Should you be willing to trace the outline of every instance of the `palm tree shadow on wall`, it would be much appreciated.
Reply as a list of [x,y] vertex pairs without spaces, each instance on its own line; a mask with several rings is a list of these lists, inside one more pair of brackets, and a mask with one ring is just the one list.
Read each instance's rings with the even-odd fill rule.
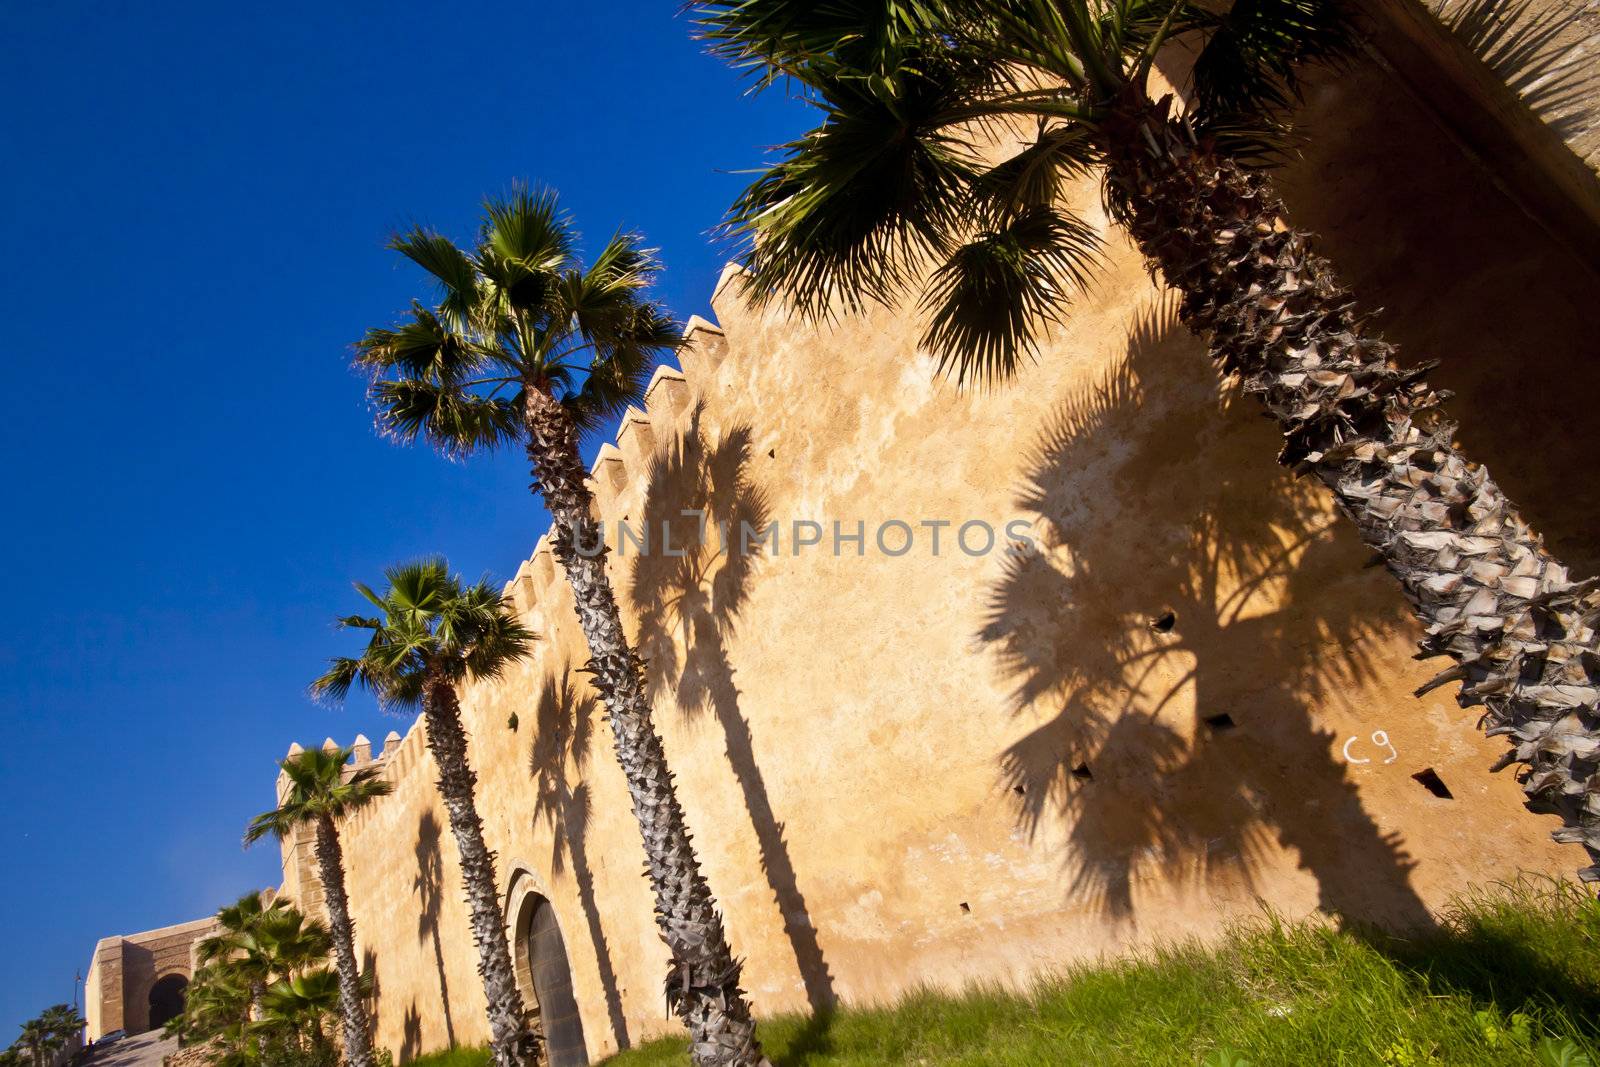
[[362,960],[360,972],[361,980],[361,991],[372,1032],[368,1034],[369,1040],[376,1042],[376,1029],[379,1006],[381,1002],[381,984],[377,969],[375,952],[370,948],[364,948],[362,952]]
[[425,812],[419,822],[415,852],[419,872],[413,886],[421,897],[418,927],[418,940],[432,940],[439,983],[441,1009],[449,1048],[454,1049],[456,1045],[448,982],[442,949],[441,916],[443,881],[443,865],[441,849],[441,825],[432,812]]
[[759,540],[742,549],[743,523],[760,530],[768,521],[769,507],[764,490],[749,479],[752,430],[741,424],[709,442],[702,428],[703,407],[695,408],[688,429],[652,463],[642,519],[652,550],[634,557],[630,594],[639,614],[638,645],[648,664],[647,680],[653,692],[670,691],[682,713],[693,717],[709,709],[723,731],[729,763],[742,792],[757,840],[761,866],[772,892],[814,1015],[825,1014],[836,1004],[832,978],[794,869],[781,822],[775,813],[763,774],[755,757],[751,729],[742,712],[728,648],[747,598]]
[[1274,836],[1316,880],[1321,910],[1340,918],[1407,929],[1429,928],[1433,920],[1409,882],[1414,863],[1396,834],[1383,831],[1365,809],[1347,768],[1335,759],[1336,738],[1314,712],[1373,674],[1369,642],[1401,621],[1397,598],[1369,596],[1360,575],[1365,555],[1353,537],[1337,536],[1314,491],[1263,460],[1271,429],[1237,411],[1232,395],[1220,395],[1202,348],[1177,325],[1169,304],[1158,303],[1135,325],[1124,358],[1097,384],[1066,402],[1032,451],[1018,506],[1037,516],[1038,544],[1013,554],[991,595],[981,640],[992,647],[1014,688],[1014,710],[1049,716],[1003,754],[1001,773],[1016,799],[1019,823],[1034,838],[1048,815],[1067,825],[1070,889],[1119,921],[1135,922],[1140,881],[1254,887]]
[[398,1056],[398,1063],[406,1064],[416,1059],[421,1053],[422,1038],[421,1033],[421,1017],[414,999],[403,1016],[402,1043]]
[[546,678],[537,707],[537,730],[530,752],[530,770],[536,785],[534,821],[546,820],[552,834],[551,869],[556,874],[565,869],[564,845],[571,862],[573,877],[592,943],[612,1029],[620,1051],[628,1049],[631,1044],[617,980],[596,897],[593,871],[588,858],[586,839],[590,801],[587,783],[583,781],[589,757],[595,699],[586,693],[581,696],[571,682],[570,667],[563,667],[559,675]]

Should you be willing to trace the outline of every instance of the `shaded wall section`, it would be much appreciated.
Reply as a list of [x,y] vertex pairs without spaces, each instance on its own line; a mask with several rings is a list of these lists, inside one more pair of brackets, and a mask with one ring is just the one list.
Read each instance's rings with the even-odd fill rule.
[[[980,395],[935,380],[910,318],[885,311],[819,330],[748,308],[728,281],[713,299],[721,327],[696,322],[679,372],[663,369],[594,465],[596,502],[607,529],[669,526],[675,555],[615,551],[608,560],[628,624],[649,664],[656,713],[695,839],[759,1014],[889,998],[917,983],[1016,982],[1065,962],[1182,935],[1211,935],[1264,900],[1291,916],[1315,911],[1416,927],[1463,887],[1525,869],[1566,873],[1583,857],[1548,840],[1553,821],[1525,813],[1514,779],[1485,770],[1501,751],[1444,692],[1411,697],[1435,669],[1410,658],[1418,634],[1393,586],[1317,492],[1276,467],[1276,434],[1251,406],[1228,393],[1085,183],[1071,195],[1108,233],[1106,271],[1015,385]],[[1283,178],[1288,199],[1413,360],[1438,358],[1468,445],[1486,460],[1577,570],[1593,570],[1590,382],[1600,313],[1592,278],[1462,159],[1411,99],[1371,65],[1312,86],[1312,151]],[[541,543],[506,589],[526,622],[544,636],[533,659],[462,694],[485,827],[513,924],[527,899],[546,900],[564,945],[588,1057],[673,1029],[660,993],[667,955],[656,934],[639,840],[603,713],[580,671],[587,657],[548,543]],[[487,1037],[456,859],[419,724],[384,759],[398,791],[343,827],[360,952],[375,970],[377,1039],[401,1057]],[[741,555],[720,544],[717,522],[779,522],[779,541]],[[518,959],[530,1007],[537,1004],[529,964]]]

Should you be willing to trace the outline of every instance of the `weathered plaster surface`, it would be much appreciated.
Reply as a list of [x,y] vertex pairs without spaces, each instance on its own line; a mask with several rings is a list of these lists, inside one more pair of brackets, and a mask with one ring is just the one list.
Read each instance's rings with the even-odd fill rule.
[[[1410,659],[1416,634],[1396,590],[1314,491],[1276,468],[1274,434],[1248,403],[1221,393],[1199,346],[1182,332],[1133,251],[1109,228],[1105,272],[1017,383],[984,394],[934,380],[909,318],[883,312],[818,329],[746,307],[732,283],[713,300],[722,331],[705,327],[596,464],[595,485],[608,529],[707,503],[784,523],[782,548],[739,569],[707,551],[672,559],[611,555],[614,579],[656,685],[657,717],[699,849],[759,1013],[890,997],[916,983],[1015,982],[1066,962],[1178,936],[1208,936],[1264,899],[1280,910],[1420,923],[1463,887],[1523,870],[1567,872],[1583,857],[1549,843],[1550,821],[1524,813],[1514,780],[1485,772],[1500,750],[1444,692],[1410,696],[1435,668]],[[1310,151],[1283,179],[1293,215],[1325,236],[1325,246],[1410,360],[1442,359],[1436,377],[1459,392],[1463,434],[1578,570],[1594,569],[1592,434],[1600,308],[1584,270],[1471,171],[1425,116],[1376,67],[1364,66],[1314,87]],[[579,669],[586,660],[565,587],[543,543],[508,588],[541,641],[534,659],[463,694],[482,815],[505,892],[548,896],[560,920],[592,1058],[673,1027],[661,1000],[665,953],[655,933],[641,848],[605,722]],[[483,1041],[486,1027],[455,855],[419,724],[384,758],[398,790],[343,828],[357,936],[377,975],[377,1042],[408,1057],[451,1043]],[[1009,522],[1027,521],[1037,554],[966,556],[945,538],[936,557],[923,530],[904,557],[877,553],[871,534],[886,519]],[[868,524],[867,555],[833,556],[827,545],[792,554],[792,520]],[[300,898],[310,870],[286,853],[285,892]],[[1433,767],[1455,798],[1437,799],[1410,776]],[[1096,190],[1086,183],[1075,199],[1098,218]]]

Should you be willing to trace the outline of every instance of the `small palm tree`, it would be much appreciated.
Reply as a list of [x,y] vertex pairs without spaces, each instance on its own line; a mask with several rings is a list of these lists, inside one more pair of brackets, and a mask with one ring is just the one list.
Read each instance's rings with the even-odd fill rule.
[[238,1048],[242,1046],[255,999],[249,982],[225,962],[216,961],[200,965],[185,991],[184,1010],[168,1023],[168,1032],[186,1043],[218,1037],[225,1047]]
[[[715,50],[768,80],[796,83],[823,112],[823,122],[750,186],[731,211],[731,227],[754,237],[750,291],[758,302],[780,297],[814,315],[919,293],[927,324],[923,344],[964,379],[1008,378],[1093,270],[1097,232],[1060,200],[1067,181],[1098,171],[1108,209],[1181,297],[1180,319],[1209,342],[1216,365],[1259,399],[1285,434],[1280,463],[1321,482],[1400,583],[1425,631],[1422,654],[1456,661],[1427,688],[1459,680],[1462,705],[1484,704],[1483,724],[1515,746],[1498,765],[1525,763],[1524,790],[1536,807],[1565,817],[1557,840],[1581,842],[1600,860],[1599,730],[1600,581],[1572,581],[1485,470],[1461,454],[1421,369],[1401,369],[1305,234],[1292,228],[1266,174],[1254,167],[1281,145],[1298,62],[1338,59],[1353,41],[1343,5],[1333,0],[1249,0],[1220,6],[1200,0],[980,0],[813,4],[795,0],[705,0],[698,14]],[[1172,97],[1153,98],[1148,82],[1158,50],[1181,35],[1196,48],[1187,114],[1174,114]],[[973,145],[1008,138],[1020,128],[1025,146],[997,163],[981,157]]]
[[639,399],[653,359],[677,346],[681,335],[667,314],[643,295],[659,267],[635,235],[618,233],[584,269],[576,250],[577,234],[552,193],[517,189],[507,198],[488,201],[478,241],[467,251],[433,231],[418,229],[396,237],[391,246],[428,272],[440,291],[434,307],[416,303],[404,326],[370,330],[358,345],[357,366],[372,375],[380,431],[406,441],[421,438],[450,455],[464,455],[519,441],[525,449],[537,487],[551,516],[554,553],[565,571],[591,657],[587,669],[604,703],[643,838],[660,933],[672,955],[666,997],[691,1032],[691,1052],[697,1064],[751,1065],[765,1062],[719,913],[697,858],[652,716],[639,657],[627,638],[604,561],[605,549],[579,449],[580,438]]
[[280,899],[265,905],[259,893],[249,892],[218,912],[220,932],[201,940],[197,948],[197,958],[201,964],[221,963],[239,980],[246,984],[251,993],[247,1014],[258,1013],[267,986],[276,979],[288,976],[325,958],[330,948],[329,932],[321,922],[308,919],[297,909]]
[[35,1018],[23,1023],[16,1045],[29,1059],[34,1067],[45,1067],[49,1058],[61,1044],[61,1039],[42,1018]]
[[19,1063],[24,1056],[36,1067],[42,1067],[82,1029],[84,1021],[75,1008],[65,1004],[58,1004],[48,1008],[38,1016],[24,1023],[19,1036],[9,1051]]
[[345,1055],[352,1067],[375,1067],[366,1008],[361,993],[361,976],[355,952],[354,928],[349,912],[337,820],[392,792],[392,785],[378,776],[376,768],[362,767],[346,773],[351,749],[311,749],[290,756],[279,763],[289,785],[277,808],[258,816],[249,823],[244,839],[248,846],[271,834],[281,841],[291,836],[301,825],[314,827],[316,857],[331,929],[332,946],[339,981],[345,1040]]
[[380,614],[343,618],[340,626],[370,631],[372,637],[360,658],[338,657],[311,688],[316,696],[338,702],[357,684],[372,691],[386,708],[414,710],[419,704],[427,725],[427,742],[439,772],[439,788],[457,844],[489,1016],[492,1049],[497,1067],[516,1067],[532,1059],[531,1036],[524,1033],[524,1008],[515,979],[501,911],[497,878],[475,803],[476,776],[470,765],[455,686],[470,678],[496,678],[508,665],[528,655],[534,636],[507,612],[501,594],[482,582],[465,587],[440,558],[394,566],[385,571],[389,586],[381,596],[360,582],[355,587]]
[[56,1049],[62,1048],[81,1036],[85,1021],[76,1008],[63,1002],[48,1008],[38,1017],[46,1029],[56,1040]]
[[269,1032],[281,1037],[298,1041],[305,1038],[313,1049],[328,1049],[330,1044],[326,1026],[328,1021],[341,1013],[342,994],[340,977],[334,969],[316,968],[280,980],[269,987],[264,997],[261,1025]]

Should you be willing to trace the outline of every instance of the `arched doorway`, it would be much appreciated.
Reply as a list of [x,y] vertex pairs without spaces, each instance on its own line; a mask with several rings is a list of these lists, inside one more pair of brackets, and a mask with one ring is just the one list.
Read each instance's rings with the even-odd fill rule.
[[161,978],[152,986],[149,996],[149,1026],[152,1030],[161,1028],[165,1023],[183,1012],[188,978],[180,974],[170,974]]
[[573,990],[569,961],[554,910],[547,898],[530,890],[521,899],[515,926],[518,972],[536,1002],[545,1039],[549,1067],[586,1067],[588,1060],[581,1019]]

